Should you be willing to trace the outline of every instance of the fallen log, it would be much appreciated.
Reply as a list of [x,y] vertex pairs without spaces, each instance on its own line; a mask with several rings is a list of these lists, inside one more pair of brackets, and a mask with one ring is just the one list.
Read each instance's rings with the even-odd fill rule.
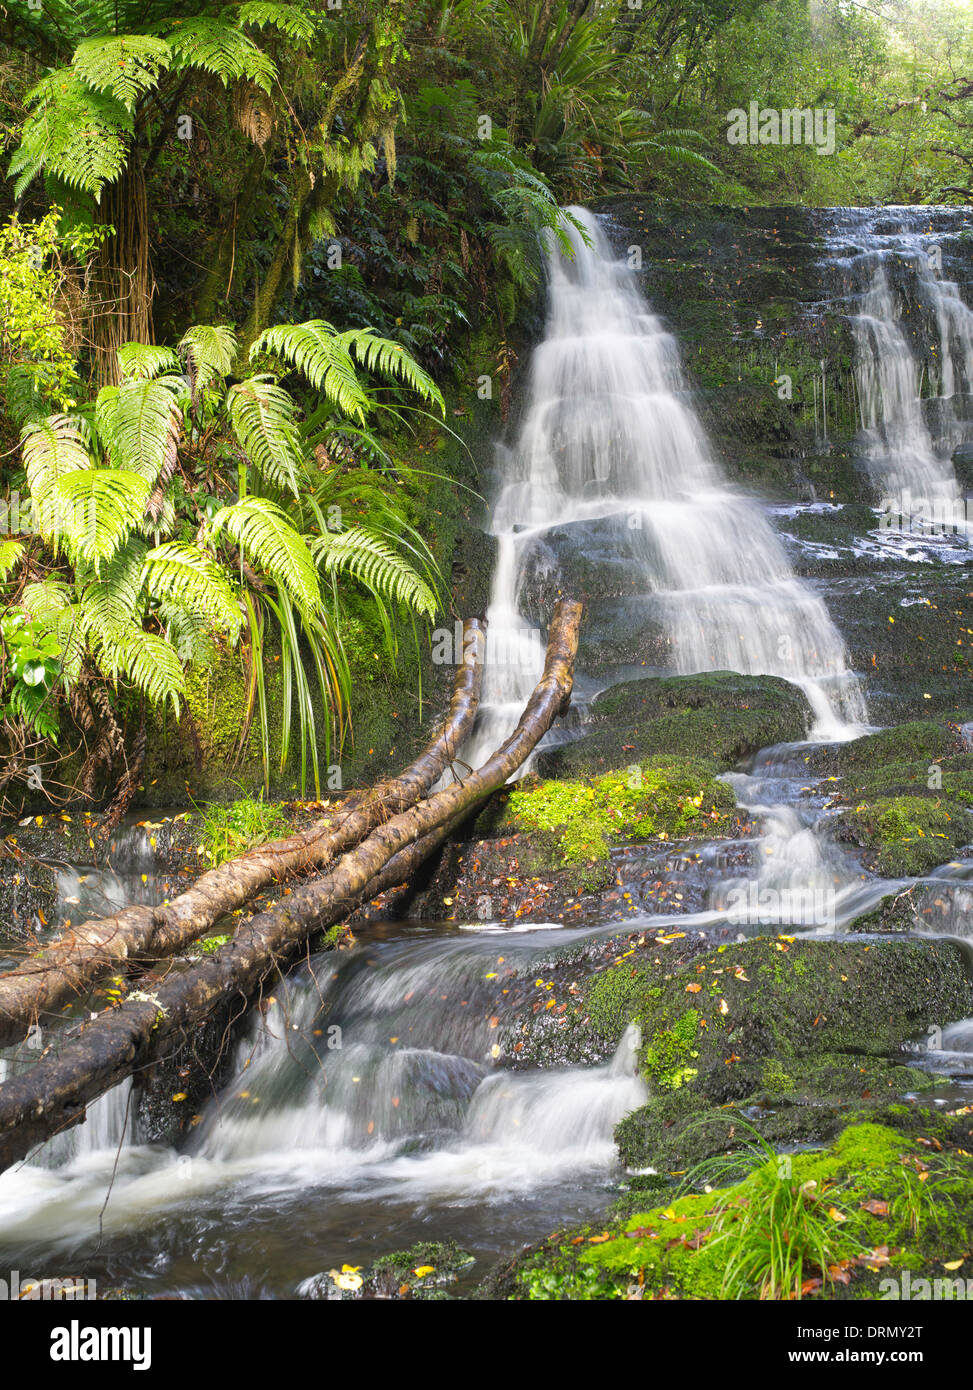
[[464,624],[464,659],[458,666],[450,708],[424,751],[401,773],[368,790],[352,794],[331,818],[320,820],[302,832],[261,845],[203,874],[189,889],[171,901],[155,907],[134,905],[105,918],[88,921],[61,935],[13,969],[0,975],[0,1048],[23,1040],[35,1025],[89,991],[97,979],[126,960],[152,961],[181,951],[228,913],[241,907],[269,885],[324,866],[366,837],[382,821],[406,809],[435,784],[469,734],[478,705],[482,678],[485,622],[472,618]]
[[0,1171],[52,1134],[84,1120],[86,1105],[117,1083],[179,1047],[219,1005],[238,997],[243,1012],[268,978],[292,962],[314,933],[345,918],[363,899],[398,883],[469,813],[510,778],[569,703],[582,606],[573,600],[560,600],[552,618],[544,672],[512,734],[479,769],[382,824],[326,874],[239,927],[233,939],[206,960],[180,973],[172,972],[154,994],[135,995],[90,1022],[70,1029],[58,1054],[42,1057],[27,1072],[0,1085]]

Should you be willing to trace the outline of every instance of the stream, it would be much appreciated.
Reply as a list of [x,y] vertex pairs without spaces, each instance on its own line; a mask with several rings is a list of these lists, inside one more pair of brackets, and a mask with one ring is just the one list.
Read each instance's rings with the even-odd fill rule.
[[[201,1109],[179,1150],[142,1142],[128,1083],[98,1100],[84,1123],[0,1177],[0,1251],[24,1275],[95,1277],[101,1288],[135,1288],[153,1297],[323,1297],[317,1276],[345,1262],[358,1266],[421,1240],[454,1240],[476,1260],[453,1291],[469,1292],[498,1259],[566,1224],[598,1219],[624,1179],[615,1159],[613,1127],[647,1095],[636,1072],[637,1034],[629,1027],[614,1057],[596,1066],[513,1070],[496,1042],[513,1007],[506,994],[587,930],[549,924],[409,922],[363,925],[351,949],[317,954],[290,975],[237,1041],[230,1077]],[[665,662],[637,668],[639,676],[721,670],[784,676],[805,691],[814,719],[808,742],[768,749],[724,777],[760,828],[745,844],[693,845],[706,906],[699,912],[625,918],[624,931],[655,927],[723,940],[775,930],[843,934],[897,884],[865,872],[855,852],[828,837],[830,787],[806,767],[815,747],[859,736],[873,727],[843,639],[818,588],[798,577],[781,533],[800,508],[776,509],[731,487],[714,460],[690,400],[676,341],[653,315],[598,218],[575,208],[590,245],[576,232],[574,261],[551,254],[547,330],[534,354],[518,438],[502,455],[503,482],[490,521],[500,549],[493,587],[483,708],[465,757],[470,763],[507,733],[538,674],[543,651],[529,597],[537,574],[570,571],[571,555],[602,554],[632,575],[625,620],[662,629]],[[873,238],[867,226],[838,221],[828,256],[845,284],[859,348],[864,446],[877,487],[938,499],[958,495],[947,455],[960,430],[944,403],[973,377],[973,317],[958,296],[929,279],[924,245],[911,230]],[[943,403],[936,432],[918,406],[918,365],[889,288],[888,256],[908,266],[940,323]],[[61,869],[61,901],[76,914],[164,896],[141,838],[132,830],[112,870]],[[921,881],[930,931],[969,940],[973,859],[962,856]],[[973,1091],[973,1020],[955,1020],[932,1053],[917,1039],[917,1057],[953,1075],[940,1099]],[[608,682],[580,665],[578,711]],[[0,1059],[0,1077],[27,1054]],[[874,547],[897,544],[876,528]],[[610,938],[619,924],[587,933]]]

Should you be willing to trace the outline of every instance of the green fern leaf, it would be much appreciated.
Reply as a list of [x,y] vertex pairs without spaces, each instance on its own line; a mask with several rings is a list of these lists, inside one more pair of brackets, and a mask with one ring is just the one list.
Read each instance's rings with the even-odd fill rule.
[[121,345],[116,353],[123,377],[133,380],[145,380],[157,377],[160,373],[178,371],[180,364],[176,353],[170,348],[130,342]]
[[435,594],[409,562],[395,551],[385,539],[362,527],[355,527],[339,533],[324,533],[312,543],[312,552],[326,574],[345,573],[361,582],[375,595],[401,603],[419,615],[432,618],[438,607]]
[[27,105],[32,108],[21,129],[21,144],[11,160],[9,173],[17,177],[13,196],[20,198],[32,180],[44,170],[69,185],[98,197],[105,183],[115,181],[125,164],[134,124],[129,108],[108,93],[95,92],[70,68],[51,72],[27,94]]
[[142,94],[157,85],[159,74],[169,67],[173,51],[164,39],[150,35],[134,34],[85,39],[76,49],[73,59],[74,72],[90,87],[99,92],[108,92],[131,111]]
[[205,389],[214,379],[225,377],[231,370],[237,353],[237,340],[232,330],[224,326],[197,325],[190,328],[184,335],[179,344],[179,350],[186,359],[189,370],[191,387],[194,398],[198,392]]
[[300,498],[299,478],[303,472],[299,431],[295,422],[296,409],[291,396],[267,376],[256,376],[232,387],[225,398],[233,430],[241,448],[263,477],[282,490],[289,489],[296,498]]
[[170,542],[154,549],[145,557],[144,580],[148,593],[159,602],[178,603],[188,612],[197,614],[235,639],[242,625],[242,617],[238,602],[225,577],[223,568],[205,552],[191,545],[179,542]]
[[126,381],[116,388],[101,388],[96,403],[96,420],[99,433],[111,456],[113,464],[146,478],[153,487],[165,467],[170,475],[175,465],[182,423],[182,414],[175,393],[182,383],[177,378],[164,377],[159,379]]
[[265,498],[250,496],[219,510],[210,524],[214,536],[230,535],[248,560],[260,566],[297,604],[303,615],[313,616],[320,608],[321,596],[314,560],[303,537],[280,507]]
[[272,3],[267,0],[245,0],[245,2],[224,11],[224,17],[233,16],[240,27],[250,26],[260,28],[271,26],[293,38],[306,41],[312,39],[315,31],[314,18],[297,5]]
[[57,527],[54,538],[63,541],[73,558],[87,561],[97,570],[113,556],[142,518],[151,488],[149,481],[133,472],[111,468],[89,468],[66,474],[59,478],[53,487],[50,501],[56,515]]
[[197,17],[181,21],[167,36],[174,54],[173,69],[198,68],[216,75],[226,87],[232,81],[245,77],[269,94],[276,76],[276,68],[270,57],[259,48],[250,37],[224,19],[212,17]]

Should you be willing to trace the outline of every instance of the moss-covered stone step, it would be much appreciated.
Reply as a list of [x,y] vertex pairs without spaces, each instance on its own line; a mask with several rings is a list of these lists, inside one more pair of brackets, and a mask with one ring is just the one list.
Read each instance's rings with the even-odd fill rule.
[[723,769],[766,746],[804,739],[810,725],[810,711],[803,693],[782,678],[714,671],[703,675],[648,678],[620,683],[600,693],[591,704],[586,734],[576,741],[539,753],[534,766],[541,777],[587,775],[622,767],[651,756],[704,759]]
[[889,878],[918,876],[956,857],[973,839],[973,758],[961,731],[967,712],[957,711],[940,720],[911,721],[850,742],[817,750],[809,755],[809,764],[819,771],[829,769],[833,781],[832,804],[842,808],[830,824],[835,838],[861,847],[866,867]]
[[973,1162],[969,1153],[971,1118],[961,1106],[954,1115],[909,1114],[906,1106],[901,1119],[887,1111],[881,1123],[851,1123],[826,1148],[777,1156],[766,1144],[754,1146],[750,1172],[733,1182],[714,1164],[693,1175],[706,1188],[659,1200],[650,1179],[645,1192],[631,1191],[620,1213],[601,1224],[559,1233],[498,1267],[479,1290],[484,1297],[535,1300],[806,1298],[888,1299],[932,1296],[932,1285],[916,1281],[947,1279],[950,1291],[939,1296],[967,1298],[973,1283],[973,1257],[969,1252],[969,1232],[973,1219]]

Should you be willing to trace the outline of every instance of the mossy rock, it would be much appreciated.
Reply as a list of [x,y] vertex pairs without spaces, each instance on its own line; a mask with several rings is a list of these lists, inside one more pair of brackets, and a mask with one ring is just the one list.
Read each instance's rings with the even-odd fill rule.
[[856,844],[864,850],[866,866],[882,876],[894,878],[919,876],[952,858],[973,839],[973,816],[964,805],[938,796],[935,800],[914,796],[880,797],[842,812],[832,824],[836,837]]
[[661,839],[726,833],[736,806],[730,787],[716,779],[717,765],[708,761],[655,757],[632,763],[619,772],[578,780],[523,781],[510,791],[496,828],[499,833],[526,833],[548,838],[552,848],[552,867],[609,860],[611,846],[656,837]]
[[810,724],[810,711],[803,693],[783,678],[718,672],[691,676],[646,678],[614,685],[597,696],[590,707],[589,731],[577,741],[540,753],[534,763],[540,776],[569,776],[622,767],[650,756],[704,759],[723,769],[766,746],[804,739]]
[[664,975],[652,958],[633,951],[584,985],[584,1010],[608,1037],[619,1037],[627,1022],[636,1022],[641,1032],[640,1067],[651,1092],[648,1103],[622,1120],[615,1134],[623,1160],[630,1166],[679,1171],[707,1157],[747,1143],[743,1115],[771,1142],[805,1142],[830,1136],[852,1103],[863,1110],[930,1085],[929,1074],[904,1066],[904,1046],[924,1034],[929,1025],[971,1014],[973,991],[959,946],[940,940],[830,940],[777,937],[735,943],[704,952]]
[[[605,1224],[557,1234],[496,1269],[481,1291],[485,1297],[536,1300],[783,1298],[899,1298],[905,1278],[942,1276],[943,1266],[964,1258],[973,1211],[973,1160],[956,1137],[948,1148],[917,1126],[905,1133],[893,1123],[858,1122],[846,1125],[827,1148],[776,1156],[766,1145],[754,1150],[748,1173],[732,1175],[712,1166],[710,1176],[716,1190],[688,1191],[661,1203],[651,1189],[631,1194],[623,1215],[610,1217]],[[773,1262],[773,1250],[787,1250],[788,1267]],[[973,1274],[968,1260],[959,1273]]]
[[[786,1066],[789,1060],[820,1052],[879,1057],[890,1055],[933,1023],[969,1016],[973,1010],[973,985],[967,977],[962,952],[953,942],[933,940],[872,940],[867,942],[778,937],[761,938],[717,948],[695,964],[681,970],[645,996],[634,1019],[642,1029],[644,1059],[651,1059],[655,1036],[670,1033],[691,1008],[699,1016],[696,1035],[689,1050],[701,1075],[714,1068],[724,1075],[733,1057],[746,1062],[773,1056]],[[646,1062],[647,1079],[658,1082],[662,1073]]]

